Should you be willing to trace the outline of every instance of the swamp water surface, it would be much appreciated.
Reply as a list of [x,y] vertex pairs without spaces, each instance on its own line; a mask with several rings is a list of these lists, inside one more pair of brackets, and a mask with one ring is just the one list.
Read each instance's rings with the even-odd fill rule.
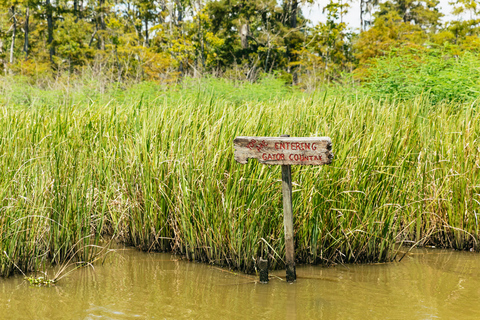
[[33,287],[20,276],[0,280],[0,319],[480,319],[480,255],[475,253],[438,250],[414,250],[399,263],[336,266],[327,268],[318,266],[297,266],[297,283],[289,284],[275,276],[284,278],[284,271],[271,272],[271,281],[266,286],[257,282],[257,278],[208,265],[185,261],[172,254],[149,254],[126,248],[111,255],[103,265],[97,264],[94,269],[84,268],[72,272],[53,287]]

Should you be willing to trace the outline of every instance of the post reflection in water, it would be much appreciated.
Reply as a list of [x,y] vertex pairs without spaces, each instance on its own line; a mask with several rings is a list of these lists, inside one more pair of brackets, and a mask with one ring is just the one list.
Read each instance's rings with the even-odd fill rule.
[[269,284],[260,284],[255,277],[204,264],[185,261],[180,257],[169,254],[149,254],[129,249],[119,250],[102,265],[75,271],[63,279],[55,287],[33,287],[20,276],[0,280],[0,319],[132,319],[136,318],[201,319],[355,319],[480,319],[480,254],[442,250],[414,250],[399,263],[336,266],[327,268],[318,266],[297,266],[297,282],[290,284],[284,281],[284,271],[273,271]]

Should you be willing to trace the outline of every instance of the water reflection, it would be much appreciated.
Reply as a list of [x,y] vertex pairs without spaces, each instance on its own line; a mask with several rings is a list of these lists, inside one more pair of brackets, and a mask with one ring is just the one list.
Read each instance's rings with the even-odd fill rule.
[[[401,263],[338,266],[329,268],[314,266],[297,266],[298,282],[292,285],[273,276],[268,285],[259,284],[254,277],[235,273],[208,265],[184,261],[170,254],[147,254],[131,250],[122,250],[110,257],[104,265],[97,265],[94,270],[85,268],[74,272],[62,280],[54,287],[32,287],[21,277],[0,280],[0,318],[25,319],[143,319],[147,318],[192,319],[347,319],[480,319],[480,307],[478,303],[480,296],[480,254],[439,250],[417,250],[405,257]],[[284,277],[284,271],[273,272],[274,276]]]

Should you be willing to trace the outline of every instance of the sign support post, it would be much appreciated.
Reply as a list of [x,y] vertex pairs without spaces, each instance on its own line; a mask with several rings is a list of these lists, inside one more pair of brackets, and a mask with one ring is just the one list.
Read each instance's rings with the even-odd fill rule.
[[[292,282],[296,280],[293,219],[291,165],[321,165],[330,164],[333,158],[331,138],[325,137],[295,137],[293,138],[288,135],[283,135],[280,137],[249,137],[243,136],[234,138],[235,156],[235,160],[242,164],[246,164],[249,158],[256,158],[261,164],[282,165],[282,189],[283,201],[284,221],[286,264],[286,276],[287,282]],[[265,282],[269,280],[261,280]]]
[[[286,278],[287,282],[292,282],[296,280],[295,260],[294,243],[293,219],[292,196],[291,165],[282,165],[282,190],[283,200],[284,222],[285,245],[286,259]],[[280,137],[289,137],[289,135],[283,135]]]

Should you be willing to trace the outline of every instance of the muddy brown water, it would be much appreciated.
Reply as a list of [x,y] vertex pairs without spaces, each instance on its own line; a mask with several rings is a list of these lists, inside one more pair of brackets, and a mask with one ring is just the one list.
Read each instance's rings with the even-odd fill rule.
[[51,287],[33,287],[20,276],[0,280],[0,319],[480,319],[480,254],[442,250],[414,250],[399,263],[336,266],[327,268],[318,266],[297,266],[298,281],[291,285],[284,281],[284,271],[271,272],[271,281],[268,285],[259,284],[254,276],[236,273],[209,265],[185,261],[177,256],[169,254],[148,254],[125,248],[110,256],[103,265],[76,270]]

